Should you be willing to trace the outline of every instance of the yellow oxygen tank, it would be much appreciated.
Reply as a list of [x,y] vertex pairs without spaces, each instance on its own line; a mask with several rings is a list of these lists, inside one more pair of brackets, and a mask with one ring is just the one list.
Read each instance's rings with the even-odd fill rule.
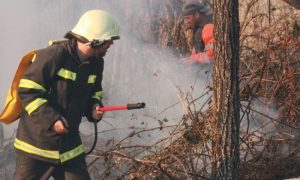
[[2,112],[0,116],[0,121],[9,124],[17,120],[20,116],[21,110],[21,106],[18,94],[18,88],[20,81],[20,80],[23,76],[24,73],[30,64],[34,61],[36,56],[36,51],[32,51],[23,56],[19,65],[16,72],[7,96],[5,104]]

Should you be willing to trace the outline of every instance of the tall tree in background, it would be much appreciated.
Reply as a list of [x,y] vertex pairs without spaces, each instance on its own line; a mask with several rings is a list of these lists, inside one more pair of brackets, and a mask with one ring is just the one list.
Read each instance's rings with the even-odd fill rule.
[[214,46],[213,81],[214,95],[213,93],[212,136],[212,173],[213,179],[239,179],[239,129],[240,125],[239,120],[240,119],[239,112],[240,103],[239,96],[239,78],[238,74],[239,70],[239,23],[238,0],[213,0],[215,32],[214,31],[215,41]]

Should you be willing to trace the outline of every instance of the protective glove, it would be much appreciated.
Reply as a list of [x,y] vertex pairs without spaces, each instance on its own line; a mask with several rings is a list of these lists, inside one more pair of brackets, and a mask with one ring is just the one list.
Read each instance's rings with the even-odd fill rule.
[[95,104],[93,107],[91,114],[92,114],[92,118],[98,122],[101,120],[104,114],[104,112],[97,110],[97,109],[101,107],[99,104]]

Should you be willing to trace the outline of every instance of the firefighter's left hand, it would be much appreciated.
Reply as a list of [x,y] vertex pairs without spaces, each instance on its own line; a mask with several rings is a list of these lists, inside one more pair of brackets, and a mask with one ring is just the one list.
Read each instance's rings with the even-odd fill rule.
[[105,113],[96,109],[100,108],[100,105],[97,105],[93,107],[92,114],[93,119],[97,120],[95,121],[100,121],[102,118],[104,114]]

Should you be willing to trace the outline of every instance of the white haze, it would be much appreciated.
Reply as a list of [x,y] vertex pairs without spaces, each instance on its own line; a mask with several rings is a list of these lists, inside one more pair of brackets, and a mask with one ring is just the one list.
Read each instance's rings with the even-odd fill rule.
[[[201,66],[181,65],[177,64],[177,58],[172,55],[172,53],[158,47],[154,44],[144,42],[135,36],[130,25],[129,20],[133,20],[145,16],[143,9],[147,7],[147,1],[129,0],[124,1],[114,0],[109,1],[99,0],[74,1],[68,0],[60,1],[36,0],[20,1],[11,1],[5,0],[1,1],[0,14],[1,12],[0,21],[1,27],[0,40],[2,44],[0,51],[2,65],[0,67],[1,78],[0,85],[0,104],[1,110],[4,104],[8,89],[20,59],[27,52],[39,48],[46,47],[48,40],[59,39],[74,26],[81,15],[87,10],[97,8],[107,10],[118,18],[120,22],[121,32],[121,40],[115,42],[105,57],[105,67],[103,83],[104,91],[106,96],[104,100],[105,105],[115,105],[140,102],[146,102],[146,108],[141,110],[111,112],[107,112],[104,119],[99,125],[99,131],[112,130],[108,132],[101,134],[101,138],[106,139],[114,137],[120,139],[124,138],[133,130],[129,128],[133,126],[139,129],[146,128],[159,127],[158,119],[162,120],[165,117],[168,121],[164,125],[173,125],[179,122],[183,114],[182,106],[179,102],[178,93],[176,89],[171,83],[180,88],[184,93],[193,92],[193,97],[196,98],[204,92],[210,80],[210,74],[206,72],[209,66],[199,67]],[[167,130],[152,132],[142,139],[142,143],[147,143],[156,139],[169,132]],[[17,126],[17,122],[10,125],[4,125],[5,133],[6,138],[12,137]],[[85,121],[81,128],[84,133],[88,133],[93,128]],[[126,14],[127,8],[131,8],[131,12],[137,12],[130,15]],[[137,31],[144,31],[143,26],[136,26]],[[197,106],[202,106],[201,102],[197,101]],[[159,1],[155,4],[161,3],[162,5],[164,1]],[[192,86],[197,88],[192,91]],[[166,108],[172,106],[172,107],[164,111]]]
[[[0,8],[0,23],[1,27],[0,40],[1,44],[0,51],[1,60],[0,71],[0,108],[2,109],[12,79],[20,59],[26,52],[47,46],[48,40],[59,39],[74,26],[79,18],[86,10],[100,8],[108,11],[119,19],[121,30],[121,40],[115,42],[105,57],[105,67],[103,85],[105,94],[104,105],[115,105],[140,102],[146,102],[146,108],[140,110],[107,112],[102,122],[98,124],[100,140],[107,140],[113,138],[119,140],[128,136],[131,132],[160,126],[158,119],[163,121],[165,126],[177,124],[181,119],[183,112],[176,87],[180,87],[185,96],[187,92],[192,92],[193,98],[197,98],[204,93],[211,80],[209,70],[209,65],[199,66],[179,65],[176,58],[169,51],[161,49],[154,43],[148,43],[136,37],[136,32],[146,32],[143,23],[148,23],[149,14],[145,13],[146,7],[157,11],[156,7],[148,7],[148,0],[87,0],[83,1],[61,0],[34,0],[20,1],[2,0]],[[169,133],[169,129],[146,132],[139,137],[133,138],[133,143],[151,144]],[[252,113],[256,120],[250,122],[250,132],[254,131],[263,124],[265,119],[258,114]],[[18,121],[10,125],[3,125],[6,138],[13,137]],[[88,122],[84,121],[80,129],[86,134],[93,134],[93,128]],[[270,117],[275,118],[279,115],[273,111],[274,107],[267,107],[261,112],[268,112]],[[275,129],[274,124],[265,126],[265,132],[272,135]],[[198,109],[208,97],[207,96],[195,102]],[[166,1],[151,1],[155,6]],[[241,129],[245,129],[247,122],[244,118]],[[135,27],[131,27],[131,21],[139,22]],[[266,105],[257,105],[259,110]],[[128,14],[128,9],[134,13]],[[191,86],[196,86],[193,91]]]

